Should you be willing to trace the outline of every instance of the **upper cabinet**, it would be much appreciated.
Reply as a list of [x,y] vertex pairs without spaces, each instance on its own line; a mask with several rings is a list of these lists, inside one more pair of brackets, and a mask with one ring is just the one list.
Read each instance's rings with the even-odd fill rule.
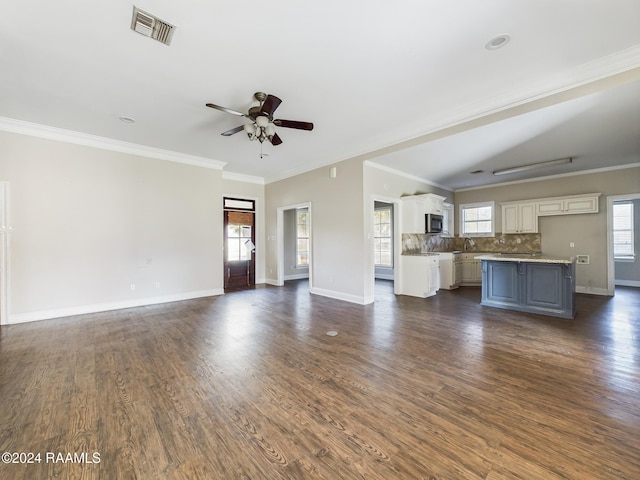
[[401,229],[402,233],[425,233],[426,227],[425,221],[426,201],[420,196],[409,196],[402,198],[402,222]]
[[502,204],[502,232],[506,234],[513,233],[538,233],[538,224],[536,212],[536,203],[532,202],[507,204]]
[[502,208],[502,223],[503,233],[507,234],[522,233],[538,233],[538,216],[545,216],[575,214],[598,213],[599,209],[599,201],[600,193],[587,194],[549,198],[534,199],[524,201],[504,202],[501,204]]
[[442,236],[447,237],[454,237],[455,225],[454,204],[444,203],[443,206],[443,229]]
[[545,199],[537,202],[537,216],[591,213],[598,213],[599,209],[599,199],[600,193],[583,195]]
[[441,196],[429,193],[429,194],[420,195],[425,197],[426,203],[426,209],[425,213],[436,214],[443,215],[445,207],[444,206],[444,200],[447,198]]
[[425,215],[429,213],[444,215],[444,203],[445,197],[429,193],[430,194],[415,195],[402,197],[402,233],[425,233],[426,228],[425,219]]

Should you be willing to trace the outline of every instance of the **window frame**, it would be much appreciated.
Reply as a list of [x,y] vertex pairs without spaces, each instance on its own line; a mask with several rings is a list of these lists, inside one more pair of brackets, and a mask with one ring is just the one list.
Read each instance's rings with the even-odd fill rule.
[[[374,208],[374,215],[373,222],[374,232],[373,236],[374,240],[374,267],[393,268],[394,266],[394,243],[393,220],[393,205],[386,205]],[[376,224],[376,213],[381,211],[389,211],[389,236],[384,236],[376,235],[375,228]],[[388,264],[376,263],[376,253],[378,252],[377,239],[389,239],[389,257],[390,259]]]
[[[296,229],[295,242],[295,267],[299,269],[305,268],[309,267],[310,248],[309,223],[309,208],[307,207],[295,208],[296,214],[295,216],[296,220],[295,225]],[[306,253],[307,263],[299,263],[300,255],[301,250],[299,248],[299,244],[300,240],[306,240],[307,248]],[[299,228],[300,222],[299,217],[300,213],[307,213],[305,222],[307,235],[303,236],[299,235]]]
[[[495,226],[496,220],[495,201],[486,201],[484,202],[478,202],[462,204],[459,205],[459,237],[496,237],[496,232]],[[488,207],[491,209],[491,232],[466,232],[465,227],[465,209],[483,208]]]

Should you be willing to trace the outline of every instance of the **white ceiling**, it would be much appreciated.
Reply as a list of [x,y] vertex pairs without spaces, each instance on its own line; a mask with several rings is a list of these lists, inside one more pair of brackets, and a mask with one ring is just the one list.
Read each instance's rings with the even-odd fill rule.
[[[640,162],[640,2],[636,0],[513,0],[459,1],[389,0],[303,2],[295,0],[224,2],[207,0],[141,0],[135,5],[176,26],[171,46],[166,46],[130,30],[133,2],[122,0],[91,2],[84,0],[3,0],[0,21],[0,116],[147,146],[225,163],[224,171],[265,178],[267,182],[357,156],[452,189]],[[265,143],[261,160],[259,143],[250,141],[242,132],[227,138],[219,134],[242,123],[242,118],[204,107],[209,102],[246,112],[256,91],[271,93],[284,100],[274,117],[315,122],[313,132],[278,128],[283,144],[275,147]],[[508,176],[492,176],[493,169],[567,157],[574,156],[574,163]],[[491,52],[483,47],[493,36],[506,33],[512,36],[509,45]],[[118,120],[121,115],[137,120],[129,125]]]

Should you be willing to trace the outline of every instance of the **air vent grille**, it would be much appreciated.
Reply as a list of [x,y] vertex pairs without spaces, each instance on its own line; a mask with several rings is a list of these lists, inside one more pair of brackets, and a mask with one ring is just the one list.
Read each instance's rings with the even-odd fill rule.
[[159,41],[160,42],[169,45],[175,28],[174,26],[134,6],[131,25],[131,29],[141,34]]

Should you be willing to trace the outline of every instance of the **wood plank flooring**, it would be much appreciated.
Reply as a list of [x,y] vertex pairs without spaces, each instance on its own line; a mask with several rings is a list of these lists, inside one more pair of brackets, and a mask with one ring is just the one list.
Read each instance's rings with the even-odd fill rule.
[[578,294],[576,320],[565,320],[479,306],[480,290],[473,287],[441,292],[427,300],[393,295],[391,282],[379,282],[375,304],[362,306],[310,295],[306,281],[296,281],[279,288],[265,286],[212,298],[2,327],[0,331],[0,452],[41,453],[39,464],[0,463],[1,479],[298,479],[436,479],[631,480],[640,478],[640,289],[620,288],[614,298]]

